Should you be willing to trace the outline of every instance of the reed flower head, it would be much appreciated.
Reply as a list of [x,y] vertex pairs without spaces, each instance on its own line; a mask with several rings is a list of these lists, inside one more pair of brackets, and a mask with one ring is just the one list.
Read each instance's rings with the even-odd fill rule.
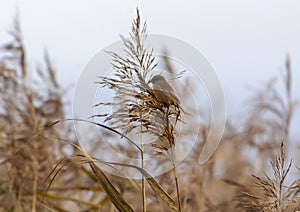
[[[148,143],[155,141],[164,139],[167,145],[154,145],[165,150],[169,149],[174,143],[173,131],[179,114],[176,109],[179,105],[179,100],[174,91],[163,76],[158,75],[153,76],[152,72],[157,65],[153,53],[153,49],[146,49],[143,43],[147,36],[145,23],[141,30],[141,26],[139,12],[137,10],[137,16],[132,25],[132,29],[129,38],[121,37],[126,55],[125,58],[114,52],[109,52],[113,59],[112,64],[115,73],[113,77],[101,77],[100,84],[114,91],[115,95],[112,102],[98,104],[95,106],[104,105],[114,107],[114,112],[106,115],[104,122],[110,121],[112,128],[120,130],[125,134],[131,133],[136,134],[143,133],[151,135],[152,139]],[[175,106],[175,110],[168,110],[173,104]],[[176,121],[171,121],[172,116],[176,117]],[[153,87],[149,86],[152,81]],[[103,115],[98,115],[102,117]]]

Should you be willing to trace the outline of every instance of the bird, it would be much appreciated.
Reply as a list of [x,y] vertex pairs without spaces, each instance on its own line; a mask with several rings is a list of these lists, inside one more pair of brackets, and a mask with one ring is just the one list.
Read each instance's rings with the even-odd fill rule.
[[153,92],[156,98],[164,107],[168,108],[172,106],[173,105],[178,108],[180,103],[179,99],[176,94],[174,90],[171,86],[162,75],[154,75],[156,76],[152,77],[150,81],[153,85]]

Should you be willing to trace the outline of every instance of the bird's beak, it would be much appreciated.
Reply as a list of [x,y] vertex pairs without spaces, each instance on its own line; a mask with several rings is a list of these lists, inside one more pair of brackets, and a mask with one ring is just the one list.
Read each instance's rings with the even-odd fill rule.
[[152,83],[153,85],[154,81],[153,83],[153,78],[151,78],[148,82],[148,83]]

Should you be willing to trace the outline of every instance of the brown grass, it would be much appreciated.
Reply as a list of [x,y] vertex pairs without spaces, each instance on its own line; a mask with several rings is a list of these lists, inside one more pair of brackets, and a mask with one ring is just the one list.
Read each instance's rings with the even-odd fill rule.
[[[197,163],[209,126],[206,122],[196,122],[190,118],[186,121],[181,108],[174,105],[165,105],[154,93],[150,82],[157,62],[151,51],[143,46],[143,39],[147,36],[146,25],[142,25],[140,16],[138,11],[134,20],[129,38],[122,37],[124,48],[130,54],[125,58],[111,52],[114,76],[99,78],[99,83],[115,92],[115,101],[98,103],[97,107],[113,106],[118,109],[107,115],[104,123],[98,123],[87,120],[75,120],[97,125],[104,134],[103,142],[120,141],[115,147],[126,154],[140,159],[140,166],[135,166],[125,162],[115,163],[94,159],[83,151],[69,125],[71,119],[66,119],[64,112],[64,98],[62,90],[56,79],[55,69],[52,64],[49,56],[46,51],[43,67],[36,70],[29,68],[19,22],[15,19],[11,33],[12,41],[1,46],[0,70],[0,211],[159,211],[295,211],[300,210],[299,190],[300,186],[299,167],[295,173],[292,158],[286,150],[293,144],[289,139],[290,125],[296,105],[291,93],[293,81],[290,58],[286,59],[284,72],[280,77],[272,80],[262,89],[254,91],[247,104],[249,106],[237,126],[228,121],[224,135],[216,153],[205,165],[201,166]],[[199,140],[192,153],[178,166],[174,161],[175,153],[171,151],[176,143],[177,123],[183,123],[200,129],[201,134]],[[169,160],[173,160],[173,171],[154,178],[144,168],[145,164],[144,157],[151,154],[159,157],[171,153]],[[128,167],[143,176],[141,181],[114,176],[103,171],[103,166],[109,166],[121,172],[121,168]],[[131,139],[132,134],[140,135],[138,141]],[[184,108],[191,115],[196,108]],[[275,83],[279,80],[283,83],[281,88]],[[184,101],[184,95],[180,94],[180,102]],[[86,139],[96,141],[97,136]],[[146,145],[149,138],[152,145]]]

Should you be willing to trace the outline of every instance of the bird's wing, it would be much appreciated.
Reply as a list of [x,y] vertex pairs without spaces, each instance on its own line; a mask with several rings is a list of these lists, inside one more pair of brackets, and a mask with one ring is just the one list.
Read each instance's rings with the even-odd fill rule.
[[174,100],[175,98],[175,100],[179,105],[180,101],[178,97],[175,93],[174,91],[167,91],[168,95],[172,97]]

